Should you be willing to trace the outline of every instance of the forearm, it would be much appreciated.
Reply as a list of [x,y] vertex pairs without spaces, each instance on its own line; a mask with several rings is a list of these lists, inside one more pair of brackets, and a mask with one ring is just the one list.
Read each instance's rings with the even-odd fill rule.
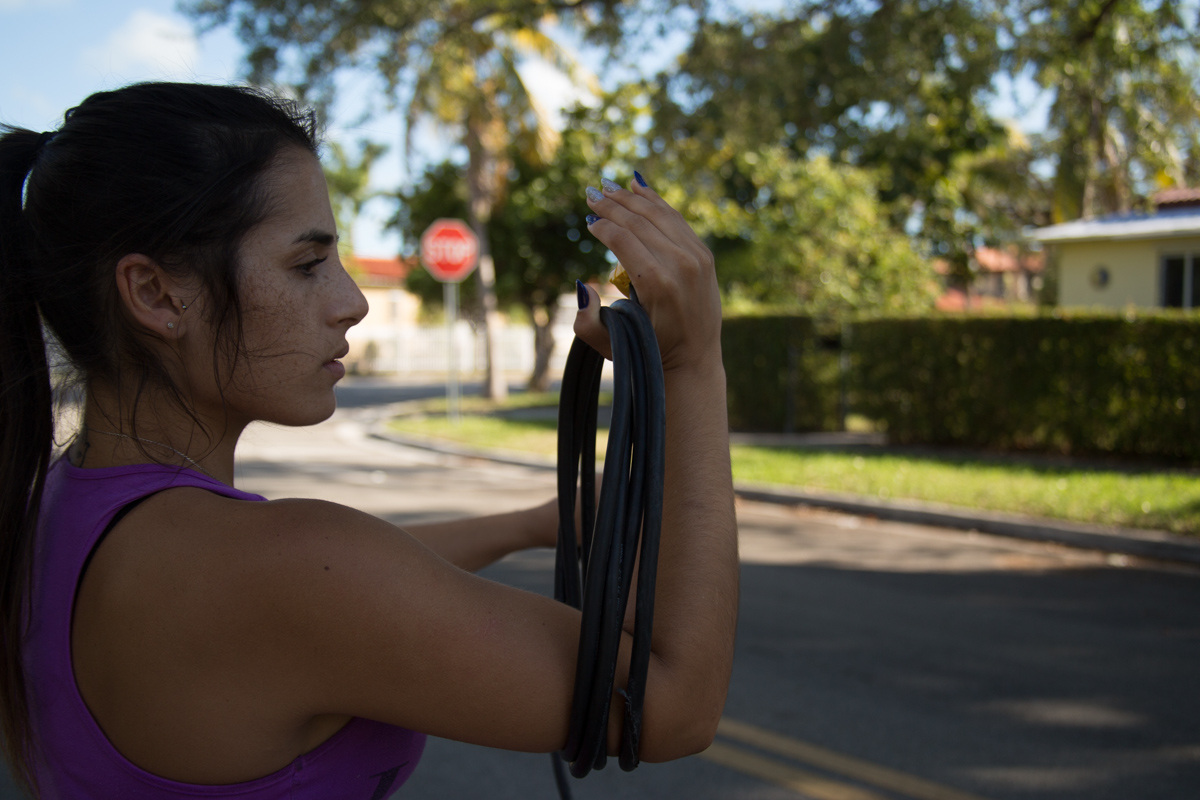
[[693,699],[692,716],[701,708],[714,725],[723,705],[732,665],[738,603],[737,529],[730,469],[725,375],[718,359],[709,368],[666,372],[667,433],[663,523],[656,588],[653,650],[677,682],[683,696]]
[[556,519],[548,520],[545,506],[488,516],[452,520],[438,523],[405,526],[409,533],[447,561],[465,570],[474,572],[516,551],[544,544],[546,527],[556,525]]

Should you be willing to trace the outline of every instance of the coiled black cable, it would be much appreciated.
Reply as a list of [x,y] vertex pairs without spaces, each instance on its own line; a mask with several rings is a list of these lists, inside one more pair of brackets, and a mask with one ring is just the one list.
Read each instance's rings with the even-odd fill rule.
[[[662,516],[665,463],[665,389],[659,349],[652,325],[633,292],[631,300],[619,300],[599,313],[611,341],[614,378],[612,414],[599,503],[595,499],[595,438],[603,356],[577,337],[572,344],[563,376],[558,423],[558,504],[560,521],[556,559],[555,598],[582,611],[577,670],[566,747],[552,756],[560,797],[571,798],[563,761],[577,779],[605,766],[608,721],[620,642],[635,562],[638,572],[633,644],[627,685],[621,692],[625,705],[619,764],[627,772],[638,766],[639,740],[650,653],[655,581]],[[581,492],[581,532],[577,538],[575,520],[576,488]]]

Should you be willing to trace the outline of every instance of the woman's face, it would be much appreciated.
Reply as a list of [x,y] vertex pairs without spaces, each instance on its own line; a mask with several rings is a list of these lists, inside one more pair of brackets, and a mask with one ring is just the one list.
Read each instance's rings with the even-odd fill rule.
[[[215,410],[223,407],[234,425],[260,419],[287,425],[308,425],[327,419],[336,408],[333,386],[345,373],[339,359],[347,353],[346,331],[364,318],[369,308],[364,296],[343,268],[337,252],[337,233],[323,172],[315,156],[294,147],[281,154],[263,177],[269,194],[270,216],[248,234],[241,247],[239,284],[243,316],[243,351],[221,393],[217,391],[210,367],[205,375],[189,369],[195,397]],[[211,356],[190,362],[211,364]]]

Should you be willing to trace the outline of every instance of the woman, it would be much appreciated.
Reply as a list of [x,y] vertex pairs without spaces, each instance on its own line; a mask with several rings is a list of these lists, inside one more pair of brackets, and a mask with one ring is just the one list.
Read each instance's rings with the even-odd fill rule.
[[[351,508],[310,500],[266,501],[233,488],[234,452],[240,432],[253,420],[308,426],[332,415],[347,331],[367,313],[366,301],[342,268],[310,115],[246,88],[145,83],[91,96],[52,134],[7,128],[0,143],[0,570],[3,582],[4,654],[0,684],[6,752],[15,773],[47,798],[383,798],[412,772],[427,734],[513,750],[556,751],[565,741],[579,628],[578,612],[559,603],[478,578],[468,572],[519,548],[552,544],[557,524],[552,504],[510,515],[404,530]],[[653,645],[641,746],[644,761],[675,759],[707,747],[720,716],[731,667],[737,596],[736,534],[728,460],[719,300],[711,256],[683,220],[638,178],[628,191],[608,182],[588,195],[590,229],[627,267],[659,337],[667,389],[667,478]],[[51,395],[40,321],[44,320],[85,383],[84,424],[64,456],[51,464]],[[609,350],[595,293],[581,294],[576,333],[602,352]],[[610,721],[610,751],[616,749],[621,713]]]

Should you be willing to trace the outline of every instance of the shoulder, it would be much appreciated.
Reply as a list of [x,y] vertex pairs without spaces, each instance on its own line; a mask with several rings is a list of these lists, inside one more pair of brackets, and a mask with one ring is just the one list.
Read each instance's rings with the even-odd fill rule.
[[[182,487],[155,497],[124,519],[96,557],[97,581],[91,585],[92,619],[102,616],[108,633],[117,628],[124,650],[139,657],[138,669],[172,672],[174,687],[209,686],[243,704],[271,704],[270,715],[301,719],[333,713],[366,717],[442,736],[495,746],[534,750],[558,749],[565,726],[577,641],[578,612],[548,599],[487,581],[450,565],[400,528],[368,514],[333,503],[311,500],[244,502]],[[532,699],[526,689],[532,684],[542,687]],[[526,719],[529,724],[513,729],[513,719]]]
[[[347,569],[361,570],[385,558],[392,569],[409,557],[428,557],[428,551],[400,528],[374,516],[335,503],[308,499],[252,501],[225,496],[195,486],[165,490],[147,499],[118,524],[97,553],[92,569],[128,579],[120,584],[131,590],[125,601],[140,605],[150,598],[161,612],[179,614],[192,610],[218,620],[213,604],[240,603],[267,590],[277,596],[290,587],[303,596]],[[181,609],[171,600],[185,594],[190,602]],[[242,605],[237,617],[244,618],[258,608]]]

